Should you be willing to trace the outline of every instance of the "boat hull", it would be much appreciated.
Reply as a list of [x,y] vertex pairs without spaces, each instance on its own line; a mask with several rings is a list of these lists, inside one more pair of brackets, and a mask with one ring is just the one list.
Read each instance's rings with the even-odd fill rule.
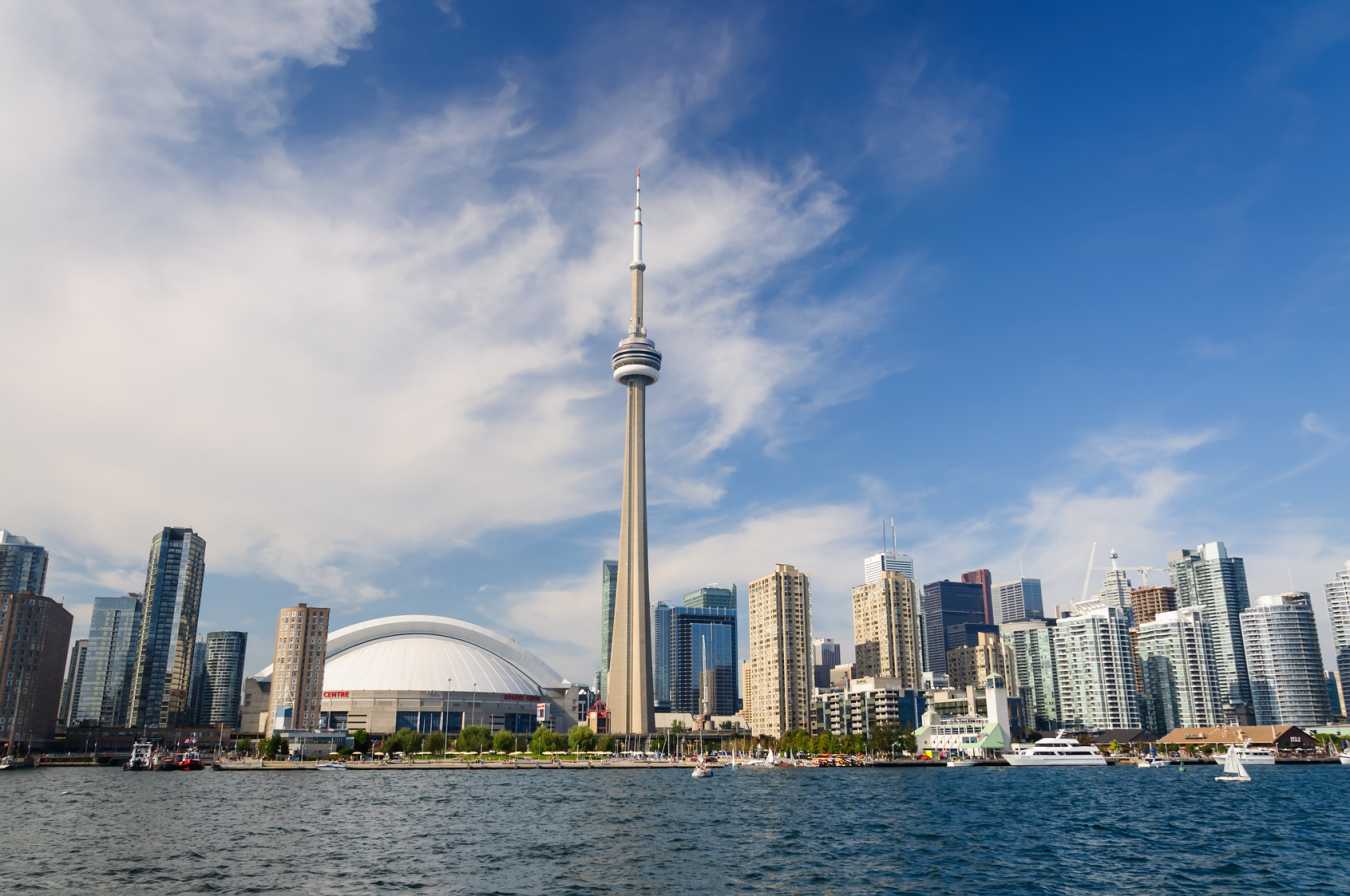
[[[1275,758],[1273,754],[1259,753],[1254,753],[1239,751],[1237,755],[1241,762],[1245,766],[1271,766],[1275,765]],[[1221,765],[1226,761],[1227,754],[1219,754],[1214,757],[1214,763]]]
[[1003,757],[1010,766],[1019,767],[1076,767],[1081,766],[1088,767],[1108,765],[1105,757],[1097,756],[1045,756],[1008,754]]

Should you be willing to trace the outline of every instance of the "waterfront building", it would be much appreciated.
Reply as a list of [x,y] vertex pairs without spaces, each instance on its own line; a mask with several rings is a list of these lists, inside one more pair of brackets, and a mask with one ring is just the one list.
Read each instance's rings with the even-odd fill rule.
[[149,557],[129,710],[129,724],[133,727],[172,727],[186,722],[193,656],[205,569],[205,540],[189,528],[165,527],[153,538]]
[[82,680],[88,652],[89,639],[78,639],[72,645],[67,670],[63,684],[60,704],[57,719],[58,725],[67,727],[76,723]]
[[602,563],[601,590],[600,649],[599,690],[603,698],[607,687],[612,643],[612,634],[618,575],[618,561],[605,559]]
[[1253,747],[1267,748],[1283,752],[1313,752],[1320,749],[1314,735],[1300,727],[1291,725],[1254,725],[1238,726],[1222,725],[1215,727],[1187,727],[1174,729],[1157,741],[1160,751],[1164,748],[1199,751],[1206,746],[1218,752],[1229,746],[1248,743]]
[[880,677],[897,679],[907,688],[918,688],[921,683],[923,657],[922,633],[924,620],[915,584],[910,577],[895,571],[887,571],[876,581],[855,587],[852,592],[853,626],[855,649],[854,665],[857,677]]
[[913,580],[915,576],[914,571],[914,561],[912,556],[890,549],[864,558],[864,573],[863,580],[866,585],[881,580],[883,573],[890,571],[898,572]]
[[1024,702],[1031,726],[1040,731],[1052,731],[1059,726],[1060,715],[1056,677],[1056,667],[1053,632],[1056,620],[1038,619],[1021,620],[1000,625],[1000,636],[1010,649],[1015,673],[1008,680],[1016,682],[1016,692]]
[[945,688],[928,693],[921,726],[915,730],[916,751],[935,755],[957,753],[976,758],[994,758],[1011,747],[1014,731],[1023,728],[1014,720],[1007,689],[1001,678],[990,678],[981,688],[971,685],[960,688]]
[[48,565],[48,554],[45,548],[11,532],[0,529],[0,593],[24,593],[41,595],[45,593],[45,582]]
[[1345,718],[1347,714],[1346,708],[1342,703],[1342,691],[1340,677],[1335,669],[1325,672],[1325,684],[1328,697],[1328,705],[1333,718]]
[[80,690],[79,705],[75,712],[77,721],[88,720],[104,727],[128,726],[131,691],[137,658],[144,601],[142,595],[133,593],[125,596],[94,597],[88,649]]
[[981,568],[976,570],[964,572],[961,577],[962,582],[977,585],[981,588],[983,615],[983,621],[987,624],[995,624],[996,618],[992,596],[992,576],[990,570]]
[[814,638],[812,642],[812,658],[814,682],[814,686],[819,689],[830,687],[830,671],[839,664],[841,659],[840,645],[831,638]]
[[670,626],[672,608],[664,602],[658,602],[653,611],[654,667],[654,699],[657,705],[658,711],[669,711],[671,704],[670,656],[673,645]]
[[1250,604],[1243,558],[1230,557],[1223,542],[1215,541],[1190,549],[1183,549],[1169,555],[1169,570],[1178,608],[1195,606],[1201,609],[1214,651],[1226,724],[1242,724],[1251,716],[1251,698],[1239,616]]
[[643,735],[653,733],[655,726],[653,701],[648,562],[645,429],[647,388],[658,380],[662,357],[647,334],[643,312],[643,280],[646,266],[643,260],[640,183],[637,179],[633,227],[633,257],[630,264],[632,308],[628,332],[612,356],[613,377],[626,390],[627,402],[623,486],[620,526],[620,550],[608,684],[605,696],[614,733]]
[[1125,611],[1112,606],[1101,606],[1057,620],[1054,630],[1056,681],[1062,725],[1074,730],[1139,728],[1140,724],[1136,679]]
[[202,713],[197,724],[237,729],[241,721],[240,701],[248,633],[240,631],[214,631],[206,635],[205,683],[202,701]]
[[734,584],[729,587],[725,587],[717,584],[710,584],[697,589],[684,595],[683,602],[685,607],[695,608],[725,610],[734,614],[737,609],[737,588]]
[[1342,713],[1350,716],[1350,560],[1325,585],[1325,594],[1332,627],[1332,644],[1335,670],[1340,683]]
[[1218,675],[1208,629],[1199,608],[1189,607],[1178,610],[1164,611],[1138,626],[1138,661],[1141,667],[1143,712],[1143,721],[1147,729],[1156,733],[1164,733],[1178,727],[1211,727],[1222,721]]
[[926,670],[938,673],[946,673],[946,652],[953,644],[948,641],[948,629],[968,623],[985,624],[984,593],[980,584],[943,580],[925,585],[922,606],[925,618],[926,640]]
[[1042,586],[1041,580],[1034,578],[1020,578],[1010,582],[994,585],[994,599],[995,621],[999,624],[1019,622],[1029,619],[1039,619],[1044,617]]
[[950,687],[982,686],[991,677],[997,677],[1004,680],[1009,690],[1014,694],[1018,692],[1018,683],[1016,677],[1016,662],[1010,647],[1002,641],[999,631],[980,630],[975,632],[973,641],[959,644],[947,651],[947,674]]
[[26,593],[0,593],[0,739],[8,743],[12,730],[16,741],[25,744],[50,742],[55,732],[63,685],[63,675],[73,621],[72,615],[57,601],[41,595]]
[[318,727],[324,680],[330,609],[301,604],[281,610],[278,619],[270,689],[269,720],[270,730],[306,730]]
[[1256,724],[1324,725],[1332,716],[1326,697],[1323,664],[1310,595],[1306,592],[1289,592],[1258,597],[1241,615],[1242,636]]
[[895,678],[874,676],[867,676],[848,680],[844,686],[821,689],[816,692],[812,700],[813,731],[831,733],[838,736],[857,734],[866,736],[885,727],[910,732],[920,724],[926,703],[922,692]]
[[1160,613],[1177,610],[1176,589],[1168,586],[1145,586],[1132,588],[1129,599],[1134,623],[1137,626],[1153,621]]
[[737,623],[734,609],[709,608],[684,606],[670,610],[669,666],[670,674],[670,703],[672,712],[726,716],[733,715],[737,710]]
[[781,736],[788,730],[809,728],[813,671],[811,666],[810,589],[808,576],[788,564],[777,564],[773,572],[749,583],[749,596],[750,726],[755,735]]

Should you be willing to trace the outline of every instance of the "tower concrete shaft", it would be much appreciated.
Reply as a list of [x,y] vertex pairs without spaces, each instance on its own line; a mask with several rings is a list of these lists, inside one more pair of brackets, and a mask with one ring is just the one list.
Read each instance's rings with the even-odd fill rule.
[[648,571],[645,430],[645,389],[658,379],[662,357],[646,334],[643,318],[643,277],[646,267],[642,257],[642,233],[639,174],[633,224],[632,307],[628,333],[612,357],[613,376],[627,391],[627,400],[619,559],[606,701],[610,714],[610,728],[613,733],[644,735],[655,732],[652,672],[651,620]]

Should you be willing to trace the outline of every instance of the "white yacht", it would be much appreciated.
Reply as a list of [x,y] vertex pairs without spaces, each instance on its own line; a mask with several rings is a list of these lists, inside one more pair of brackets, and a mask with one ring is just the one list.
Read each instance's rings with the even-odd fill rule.
[[1055,737],[1043,738],[1030,745],[1007,754],[1003,757],[1012,766],[1103,766],[1107,764],[1105,757],[1095,747],[1082,745],[1075,740],[1066,736],[1065,731],[1060,731]]
[[1241,745],[1231,745],[1226,753],[1214,755],[1214,761],[1219,764],[1224,764],[1229,753],[1234,753],[1244,766],[1261,765],[1275,765],[1275,752],[1272,748],[1260,747],[1252,747],[1250,740]]

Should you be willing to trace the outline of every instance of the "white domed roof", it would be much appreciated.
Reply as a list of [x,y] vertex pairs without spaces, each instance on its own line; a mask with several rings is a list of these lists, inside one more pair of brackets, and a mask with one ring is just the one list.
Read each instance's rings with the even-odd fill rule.
[[[474,691],[491,693],[539,695],[542,688],[561,688],[563,678],[512,640],[480,626],[447,617],[424,615],[405,615],[379,618],[345,627],[328,634],[323,690],[365,691],[384,690],[419,691]],[[270,666],[256,677],[269,679],[272,671]]]

